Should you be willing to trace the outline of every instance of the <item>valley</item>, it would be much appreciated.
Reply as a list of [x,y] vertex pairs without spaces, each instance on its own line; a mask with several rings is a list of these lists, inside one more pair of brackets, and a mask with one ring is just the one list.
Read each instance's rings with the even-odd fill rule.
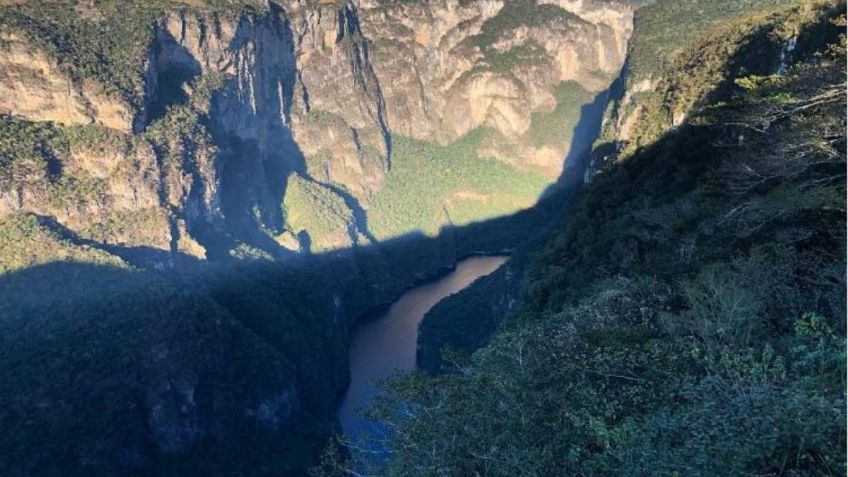
[[[56,15],[52,4],[39,2],[0,8],[0,162],[0,231],[4,386],[0,391],[7,428],[29,421],[75,438],[54,442],[2,466],[22,474],[114,472],[140,468],[184,474],[224,469],[298,474],[317,461],[326,439],[336,431],[336,396],[348,386],[348,331],[364,311],[395,300],[413,284],[454,267],[461,256],[508,251],[543,229],[556,207],[533,207],[561,172],[583,106],[604,90],[623,64],[631,9],[626,3],[549,4],[485,2],[339,4],[289,3],[189,6],[162,1],[126,11],[120,1],[64,3],[66,15]],[[0,442],[3,455],[14,455],[35,445],[39,433],[23,432]],[[38,350],[50,358],[21,362],[21,355]],[[422,32],[408,24],[411,18],[429,18]],[[88,369],[86,375],[53,372],[64,367]],[[67,275],[76,277],[72,287],[58,286]],[[103,396],[96,412],[89,395]],[[122,422],[120,438],[109,422]],[[57,353],[52,336],[64,343]]]
[[[828,475],[844,471],[844,403],[844,253],[844,63],[844,3],[837,0],[154,0],[41,0],[0,3],[0,429],[0,467],[8,476],[188,475],[349,476],[352,469],[375,475]],[[354,409],[371,402],[370,415],[393,429],[369,450],[388,457],[374,463],[356,433],[369,425]],[[395,369],[410,371],[376,386]]]
[[361,416],[361,409],[367,408],[377,390],[375,386],[376,381],[387,378],[399,372],[411,371],[416,368],[416,359],[418,328],[427,311],[444,298],[460,291],[476,280],[493,272],[505,262],[508,257],[488,256],[478,256],[464,259],[458,262],[455,269],[446,275],[428,283],[422,284],[406,292],[386,309],[385,313],[356,325],[351,334],[350,354],[351,382],[340,404],[338,414],[342,428],[347,436],[354,440],[360,438],[359,434],[373,432],[371,428],[380,424],[371,422]]

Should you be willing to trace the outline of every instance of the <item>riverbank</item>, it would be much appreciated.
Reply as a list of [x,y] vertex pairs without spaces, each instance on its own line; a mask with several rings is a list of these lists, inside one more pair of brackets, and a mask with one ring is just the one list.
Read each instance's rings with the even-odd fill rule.
[[338,416],[346,437],[354,439],[361,433],[369,431],[373,424],[358,415],[357,410],[367,405],[378,390],[374,381],[388,377],[399,371],[409,371],[416,368],[416,357],[418,328],[425,314],[443,299],[466,288],[479,278],[490,274],[506,262],[507,256],[473,256],[458,262],[455,268],[448,273],[412,288],[399,297],[395,302],[385,308],[382,315],[371,315],[364,321],[360,320],[351,332],[349,355],[351,381],[339,404]]

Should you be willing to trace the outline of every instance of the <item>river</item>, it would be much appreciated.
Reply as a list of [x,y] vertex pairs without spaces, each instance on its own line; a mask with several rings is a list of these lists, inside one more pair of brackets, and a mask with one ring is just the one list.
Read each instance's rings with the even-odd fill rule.
[[348,438],[355,439],[363,432],[374,428],[375,424],[361,417],[357,410],[368,405],[376,391],[374,381],[389,376],[398,371],[407,371],[415,369],[418,327],[425,314],[442,299],[465,288],[477,279],[493,272],[506,261],[508,257],[496,256],[475,256],[459,262],[455,270],[436,281],[417,286],[403,294],[385,313],[374,320],[357,325],[352,332],[349,356],[351,375],[350,386],[338,409],[338,416],[345,434]]

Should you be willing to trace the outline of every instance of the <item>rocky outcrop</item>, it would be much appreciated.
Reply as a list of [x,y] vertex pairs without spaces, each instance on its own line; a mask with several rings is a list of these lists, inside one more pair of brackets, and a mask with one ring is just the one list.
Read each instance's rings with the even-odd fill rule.
[[[555,103],[552,93],[553,86],[562,81],[575,81],[589,91],[600,91],[606,88],[623,63],[627,40],[632,29],[632,10],[623,4],[607,4],[603,7],[581,2],[555,2],[536,5],[526,2],[507,3],[489,0],[476,2],[402,3],[395,6],[364,9],[366,33],[376,44],[375,67],[380,75],[392,78],[392,88],[388,94],[389,122],[395,132],[421,139],[437,139],[442,142],[451,141],[480,126],[490,127],[510,138],[515,138],[528,130],[531,112],[552,109]],[[526,58],[520,57],[521,49],[533,50]],[[502,58],[512,52],[517,58]]]
[[[370,0],[339,5],[293,1],[235,15],[203,10],[173,10],[158,19],[152,30],[142,81],[143,90],[133,104],[102,94],[94,80],[74,80],[45,52],[32,48],[22,34],[6,32],[0,54],[0,110],[20,118],[70,125],[93,124],[134,135],[132,150],[73,151],[59,173],[42,168],[41,176],[0,193],[1,214],[21,210],[52,216],[77,233],[113,244],[142,246],[200,256],[223,256],[237,242],[253,243],[275,254],[273,240],[292,249],[291,226],[283,212],[287,180],[293,173],[327,187],[355,212],[350,236],[367,237],[364,213],[392,167],[392,134],[446,144],[482,127],[488,131],[476,154],[503,159],[517,167],[534,168],[552,179],[559,175],[570,145],[568,131],[539,142],[533,117],[552,112],[561,100],[554,89],[567,81],[591,95],[604,91],[621,67],[632,28],[633,9],[627,2],[498,0],[391,3]],[[46,200],[60,180],[85,182],[99,191],[86,200],[55,207]],[[101,226],[134,212],[148,221],[145,228]],[[92,234],[85,224],[100,224],[101,235]],[[188,107],[180,115],[168,111]]]
[[[214,15],[173,13],[161,21],[156,37],[155,76],[161,78],[171,71],[181,71],[184,80],[200,74],[222,74],[225,78],[223,85],[214,95],[211,106],[212,131],[221,149],[256,148],[258,162],[267,170],[275,168],[281,177],[258,178],[273,188],[282,187],[289,172],[307,172],[306,157],[333,157],[332,161],[310,164],[309,172],[362,195],[378,186],[388,167],[390,143],[379,82],[371,69],[367,43],[361,35],[356,9],[350,4],[338,11],[328,7],[313,7],[294,16],[275,6],[265,15],[223,19]],[[269,211],[278,206],[268,196],[263,208]]]
[[[64,376],[53,383],[50,369],[36,366],[23,395],[45,395],[47,400],[22,404],[11,421],[16,425],[36,418],[43,428],[84,429],[68,461],[115,474],[203,451],[216,454],[215,461],[229,461],[225,452],[237,439],[291,437],[299,419],[327,420],[348,378],[346,363],[347,333],[355,318],[376,304],[389,302],[412,283],[454,264],[458,255],[504,248],[492,233],[445,232],[437,241],[419,234],[374,246],[365,220],[370,199],[393,173],[393,134],[445,145],[483,127],[489,134],[477,153],[556,175],[568,148],[567,139],[537,148],[528,136],[535,114],[552,112],[559,104],[554,88],[567,81],[590,93],[602,93],[622,62],[632,9],[616,2],[505,2],[498,0],[447,1],[441,2],[349,2],[344,5],[293,1],[234,14],[187,8],[168,10],[152,22],[137,97],[130,103],[99,92],[106,87],[72,77],[50,55],[14,35],[0,45],[0,101],[4,131],[28,128],[23,153],[0,165],[0,219],[27,212],[63,245],[45,250],[46,259],[9,263],[7,273],[35,267],[45,275],[86,277],[77,284],[85,290],[50,311],[62,315],[83,302],[80,315],[102,321],[85,327],[55,319],[57,335],[71,325],[69,358],[50,348],[50,359],[64,360],[90,352],[92,363],[109,363],[113,354],[133,358],[81,377]],[[65,249],[97,252],[130,268],[165,269],[180,259],[281,258],[288,250],[323,252],[315,257],[291,257],[284,268],[255,259],[242,271],[215,267],[177,267],[181,278],[160,293],[132,295],[163,281],[157,274],[77,270],[77,264],[49,264],[58,257],[83,261],[83,252]],[[107,411],[101,437],[99,420],[79,422],[101,397]],[[47,347],[46,334],[35,333],[19,344],[22,353]],[[113,299],[110,287],[125,280],[132,299]],[[75,391],[74,407],[62,407],[58,399],[67,388]],[[446,200],[487,200],[469,189]],[[103,302],[90,303],[79,297],[94,287]],[[65,449],[50,449],[33,462],[48,462]],[[19,296],[16,278],[4,283],[10,296]],[[140,276],[149,281],[130,289],[129,283]],[[35,52],[32,60],[23,58],[24,47]],[[208,276],[190,276],[199,268]]]
[[564,138],[550,147],[535,145],[527,136],[533,114],[552,111],[558,105],[553,88],[562,82],[573,81],[589,92],[597,93],[606,89],[623,64],[627,42],[632,30],[632,7],[625,3],[568,1],[535,4],[527,1],[510,2],[488,1],[419,2],[363,6],[363,29],[374,44],[374,66],[379,76],[392,78],[391,87],[385,89],[389,125],[394,132],[419,139],[445,143],[453,141],[477,128],[490,128],[496,135],[480,155],[493,155],[520,165],[535,166],[554,178],[560,171],[570,143]]
[[45,52],[33,49],[33,45],[18,33],[0,30],[0,113],[11,114],[34,121],[51,121],[66,125],[96,124],[126,132],[132,131],[135,117],[132,107],[122,100],[106,95],[95,81],[75,81],[59,67],[56,58],[49,57]]

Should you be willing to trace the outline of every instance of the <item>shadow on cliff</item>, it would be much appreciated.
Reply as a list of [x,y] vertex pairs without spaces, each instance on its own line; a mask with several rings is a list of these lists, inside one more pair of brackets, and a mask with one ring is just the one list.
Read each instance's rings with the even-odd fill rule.
[[557,180],[542,193],[542,199],[558,193],[575,194],[582,188],[592,163],[594,142],[600,137],[603,125],[603,120],[606,109],[611,100],[620,98],[624,91],[624,84],[628,65],[624,65],[619,75],[607,89],[597,94],[591,103],[584,104],[581,108],[579,119],[572,132],[572,140],[569,150],[564,158],[562,171]]
[[[248,244],[276,258],[289,258],[297,254],[283,247],[272,237],[283,232],[285,225],[283,202],[289,177],[295,174],[330,190],[341,198],[353,213],[355,229],[351,231],[352,239],[361,234],[376,242],[369,229],[365,210],[352,194],[338,185],[319,181],[309,174],[305,155],[291,132],[291,112],[299,73],[296,68],[293,34],[290,22],[278,5],[270,3],[271,14],[254,22],[241,22],[229,48],[238,52],[255,33],[250,31],[261,28],[272,29],[275,37],[282,39],[284,50],[266,50],[262,43],[257,44],[255,54],[267,68],[262,68],[254,74],[267,76],[254,81],[274,85],[273,91],[262,94],[262,88],[253,84],[244,92],[240,82],[255,79],[238,77],[214,97],[211,130],[213,141],[220,150],[221,206],[224,215],[225,233],[199,223],[193,231],[213,259],[226,259],[229,250],[241,243]],[[341,30],[358,32],[358,20],[348,7],[338,18]],[[382,95],[376,83],[377,119],[387,141],[388,153],[391,154],[391,141],[383,117]],[[301,250],[309,252],[311,245],[308,235],[298,234]],[[352,59],[352,67],[356,73],[364,67]],[[303,104],[309,109],[308,93],[304,90]],[[217,118],[230,118],[227,122]]]
[[[267,233],[283,227],[282,204],[287,178],[294,173],[309,179],[304,154],[285,126],[271,120],[253,139],[220,125],[212,125],[213,139],[221,151],[222,204],[228,232],[223,240],[210,228],[202,238],[212,261],[202,262],[163,251],[110,246],[83,240],[57,224],[48,224],[76,245],[101,248],[143,269],[134,271],[84,263],[54,262],[0,276],[0,345],[14,339],[16,346],[0,356],[0,372],[9,374],[0,389],[0,404],[11,395],[49,404],[22,408],[0,416],[4,427],[32,437],[46,434],[78,436],[56,449],[48,445],[40,455],[29,455],[26,470],[62,461],[64,469],[121,473],[150,470],[191,475],[208,473],[297,474],[316,459],[335,428],[335,407],[350,378],[347,360],[349,332],[356,322],[389,305],[409,288],[450,271],[461,258],[479,254],[528,253],[530,243],[538,245],[581,183],[586,163],[578,153],[593,141],[576,145],[558,186],[550,188],[533,208],[507,216],[461,226],[444,226],[436,238],[417,232],[371,244],[313,254],[286,253]],[[151,367],[168,376],[168,390],[186,378],[174,358],[186,349],[196,350],[188,374],[207,384],[192,398],[213,407],[177,406],[184,398],[143,383],[122,388],[120,401],[133,403],[133,412],[125,414],[119,429],[101,420],[78,420],[70,414],[57,421],[52,403],[71,398],[73,415],[95,415],[110,398],[115,377],[110,362],[119,363],[123,373],[145,376]],[[263,419],[273,425],[219,424],[215,415],[221,409],[214,390],[227,393],[227,402],[261,402]],[[177,409],[165,419],[178,435],[177,445],[156,430],[162,411],[148,400],[162,391]],[[291,373],[299,406],[286,413],[280,411],[280,390],[270,391],[281,373]],[[246,242],[282,260],[235,260],[226,253],[236,242]],[[58,370],[85,369],[73,378],[86,392],[67,397],[66,385],[46,389]],[[357,230],[368,231],[367,218],[360,204],[343,190],[322,183],[341,196],[354,212]],[[584,110],[575,135],[598,130],[596,115],[600,98]],[[17,446],[25,440],[0,441],[0,455],[25,455]],[[296,471],[279,468],[281,455],[295,455],[288,461],[304,466]],[[487,337],[498,324],[497,317],[486,317],[480,328]],[[150,330],[167,329],[176,321],[183,326],[151,341]],[[214,367],[201,366],[206,355],[228,358]],[[270,350],[260,358],[238,350],[245,348]],[[252,423],[249,409],[231,411]],[[155,266],[177,256],[174,267]],[[283,96],[280,110],[287,111],[289,99]],[[282,369],[274,372],[261,371],[272,364]],[[208,331],[208,323],[219,323],[222,328]],[[118,448],[108,447],[99,436],[117,444]]]
[[153,43],[153,54],[155,70],[154,82],[151,89],[152,95],[145,120],[145,126],[165,116],[168,108],[186,103],[189,98],[185,87],[193,79],[201,75],[202,71],[201,66],[188,50],[175,39],[167,29],[156,29],[156,39]]
[[[552,224],[561,225],[567,218],[566,191],[553,189],[532,210],[465,226],[444,228],[436,238],[414,233],[372,245],[311,255],[297,255],[282,263],[232,260],[164,271],[134,271],[86,263],[55,262],[0,275],[0,427],[0,467],[14,475],[299,475],[304,472],[277,467],[285,460],[305,467],[316,459],[332,429],[335,397],[347,385],[347,343],[349,328],[370,310],[391,302],[412,285],[449,270],[462,256],[513,251],[513,261],[525,264]],[[480,281],[434,308],[445,334],[431,337],[436,345],[455,344],[469,352],[484,343],[503,315],[469,313],[469,306],[483,311],[505,296],[494,284],[517,270],[513,267]],[[648,166],[691,154],[691,144],[701,144],[700,157],[709,157],[718,132],[684,124],[635,154],[611,175],[638,188],[656,168]],[[291,158],[275,153],[254,165],[256,172],[285,177],[302,166],[302,155]],[[598,203],[580,212],[601,213],[617,200],[608,182],[592,193]],[[560,181],[567,184],[582,177],[587,157],[579,154],[580,146]],[[281,378],[291,372],[300,407],[289,406]],[[70,237],[78,245],[102,248],[125,256],[140,251],[112,248]],[[197,392],[182,392],[186,381],[193,379],[202,384]],[[217,418],[227,413],[245,420],[225,425]],[[578,126],[592,131],[594,108]],[[241,207],[260,206],[259,198],[247,195]],[[160,422],[175,423],[164,438],[157,427]],[[691,168],[710,168],[709,161],[691,160]],[[678,183],[683,192],[697,184]],[[238,195],[240,181],[227,194]],[[481,330],[468,340],[466,330]],[[168,397],[150,403],[150,395]],[[674,167],[665,167],[670,175],[678,174]],[[244,424],[255,417],[261,425]]]
[[[608,100],[614,106],[623,99],[627,69],[625,65],[618,79],[591,103],[583,107],[580,121],[574,130],[574,138],[583,137],[583,141],[575,143],[568,155],[562,176],[543,196],[540,205],[554,198],[559,208],[548,228],[579,236],[582,230],[568,230],[572,219],[582,220],[598,214],[607,214],[610,207],[630,199],[615,187],[626,183],[638,188],[644,184],[663,184],[660,188],[655,186],[649,195],[680,194],[697,188],[697,183],[681,181],[684,177],[699,178],[711,165],[708,158],[721,154],[721,144],[735,144],[738,140],[732,129],[726,130],[688,123],[685,118],[678,124],[669,116],[668,122],[661,125],[666,131],[649,144],[637,148],[622,162],[610,160],[615,166],[601,169],[602,163],[619,154],[619,142],[604,142],[592,147],[602,127],[602,116]],[[503,286],[509,279],[507,272],[500,270],[441,302],[426,315],[419,332],[419,367],[433,373],[445,371],[441,349],[448,345],[453,351],[468,354],[486,344],[510,310],[509,304],[520,299],[514,287]],[[726,60],[724,78],[703,94],[702,104],[713,104],[729,100],[742,89],[734,83],[734,78],[750,74],[772,75],[782,48],[767,28],[762,28],[748,42]],[[838,39],[838,32],[823,23],[815,28],[816,34],[799,34],[799,51],[806,49],[808,56]],[[534,240],[519,248],[508,263],[509,274],[522,276],[531,261],[530,255],[546,240],[543,232]],[[599,171],[601,175],[585,195],[583,185],[586,172],[593,174]],[[588,257],[591,252],[583,249],[570,251],[577,257]],[[658,180],[657,171],[665,171],[669,176]],[[692,113],[696,115],[699,104],[691,105]],[[537,296],[536,300],[544,302],[551,297]],[[827,33],[831,35],[830,39],[816,37]],[[634,255],[644,253],[636,245]],[[659,165],[676,161],[673,165]],[[690,169],[683,174],[684,166]]]
[[[250,475],[302,475],[305,468],[315,463],[327,439],[336,429],[335,406],[349,379],[347,359],[349,330],[360,317],[388,305],[410,287],[451,270],[459,259],[469,255],[504,253],[548,224],[553,205],[467,226],[444,228],[436,238],[416,232],[370,246],[290,257],[281,264],[263,260],[231,260],[164,269],[133,270],[104,265],[58,261],[0,275],[0,407],[0,421],[15,439],[0,439],[0,466],[30,475],[203,475],[241,472]],[[163,259],[162,254],[103,246],[57,230],[78,246],[102,248],[140,264]]]

